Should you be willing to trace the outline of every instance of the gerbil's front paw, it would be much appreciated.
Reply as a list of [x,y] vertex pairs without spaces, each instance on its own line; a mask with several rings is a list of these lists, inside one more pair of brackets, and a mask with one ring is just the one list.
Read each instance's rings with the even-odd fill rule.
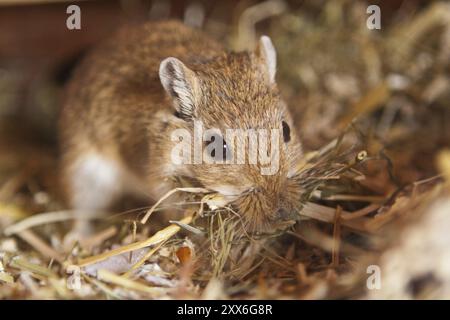
[[64,236],[63,243],[63,247],[66,252],[71,251],[77,243],[83,247],[86,239],[93,234],[94,231],[90,222],[88,221],[79,220],[75,222],[73,229]]

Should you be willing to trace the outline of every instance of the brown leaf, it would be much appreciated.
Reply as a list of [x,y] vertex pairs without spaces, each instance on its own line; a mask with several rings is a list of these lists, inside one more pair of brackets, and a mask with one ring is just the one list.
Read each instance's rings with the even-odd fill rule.
[[191,260],[192,252],[191,254],[191,249],[188,247],[181,247],[177,250],[176,254],[181,263],[184,264]]

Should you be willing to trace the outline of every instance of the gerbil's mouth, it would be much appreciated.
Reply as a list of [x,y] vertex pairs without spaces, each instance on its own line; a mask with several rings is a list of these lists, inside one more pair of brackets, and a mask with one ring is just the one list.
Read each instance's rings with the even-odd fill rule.
[[272,188],[252,188],[246,191],[236,202],[238,209],[246,223],[247,229],[259,233],[276,233],[287,228],[297,221],[304,202],[302,199],[304,192],[297,178],[291,179],[281,180],[277,186]]
[[[281,230],[281,226],[287,226],[291,222],[297,220],[300,204],[301,189],[297,185],[296,181],[289,179],[276,187],[269,185],[267,189],[265,186],[245,185],[240,186],[225,184],[209,185],[208,189],[218,192],[214,202],[209,201],[208,205],[212,205],[211,209],[228,207],[241,221],[240,225],[244,228],[246,232],[253,234],[272,234]],[[217,203],[217,199],[220,199],[220,204]]]
[[253,191],[243,195],[231,203],[230,204],[239,215],[239,216],[242,221],[242,225],[247,232],[255,234],[273,234],[291,225],[296,219],[298,213],[295,209],[282,206],[273,206],[273,204],[278,202],[276,200],[266,199],[263,193]]

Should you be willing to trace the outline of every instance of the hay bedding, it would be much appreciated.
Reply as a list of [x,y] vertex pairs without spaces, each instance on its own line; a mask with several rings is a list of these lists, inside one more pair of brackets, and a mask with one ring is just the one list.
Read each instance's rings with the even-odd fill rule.
[[[293,110],[306,151],[304,161],[298,168],[299,183],[304,191],[297,220],[278,227],[273,234],[254,236],[242,231],[239,216],[231,207],[223,206],[220,196],[188,184],[172,192],[151,207],[136,208],[95,218],[96,233],[69,248],[64,247],[63,238],[70,230],[70,220],[84,213],[65,210],[58,193],[55,151],[35,143],[20,131],[21,138],[2,134],[0,144],[0,228],[0,298],[52,298],[61,299],[264,298],[448,298],[450,284],[448,247],[450,158],[449,108],[450,6],[437,2],[400,21],[394,21],[381,32],[373,33],[364,28],[365,10],[361,10],[362,3],[327,1],[318,19],[313,19],[307,11],[274,9],[278,15],[269,19],[268,31],[278,50],[280,86]],[[381,290],[367,290],[367,266],[378,265],[382,273]],[[178,221],[157,220],[161,208],[184,212],[184,218]],[[245,32],[231,38],[233,45],[250,42],[252,33]],[[183,194],[183,202],[174,202],[171,193]],[[3,124],[5,132],[18,131]]]

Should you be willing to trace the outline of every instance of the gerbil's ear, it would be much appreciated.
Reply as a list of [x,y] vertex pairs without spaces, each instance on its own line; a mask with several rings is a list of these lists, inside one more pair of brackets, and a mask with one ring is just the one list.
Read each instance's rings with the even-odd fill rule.
[[264,68],[267,73],[270,84],[275,84],[276,64],[276,51],[272,43],[271,39],[267,36],[262,36],[259,41],[256,51],[256,55],[260,60]]
[[173,98],[176,111],[181,118],[187,120],[191,119],[194,115],[196,105],[198,105],[199,97],[199,81],[195,73],[184,65],[181,61],[170,56],[161,62],[159,70],[159,75],[161,83],[168,94]]

